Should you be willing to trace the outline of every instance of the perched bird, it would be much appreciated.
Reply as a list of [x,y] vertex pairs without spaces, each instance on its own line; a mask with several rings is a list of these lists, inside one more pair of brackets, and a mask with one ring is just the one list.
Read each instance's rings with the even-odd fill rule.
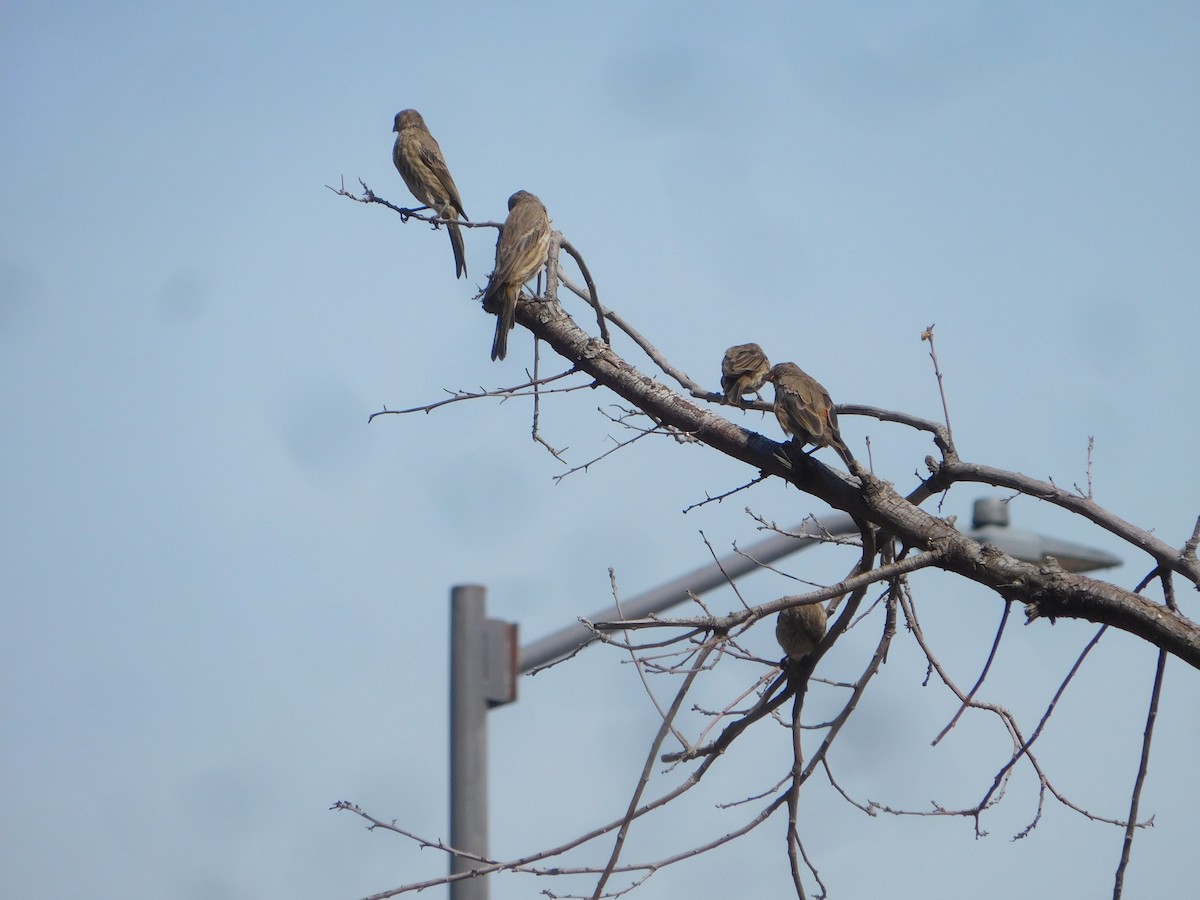
[[820,602],[783,609],[778,615],[775,632],[777,641],[791,661],[798,662],[812,652],[825,635],[827,626],[827,612]]
[[765,384],[771,365],[762,348],[756,342],[732,346],[726,351],[722,363],[721,386],[728,404],[737,405],[746,394],[756,392]]
[[522,286],[539,272],[546,261],[550,238],[550,222],[546,209],[538,197],[521,189],[508,199],[509,212],[497,242],[495,266],[482,299],[484,308],[498,314],[491,358],[503,360],[506,356],[508,332],[513,328],[517,300]]
[[[446,164],[441,148],[429,131],[420,113],[412,108],[396,113],[393,130],[397,135],[393,151],[393,161],[405,183],[416,199],[444,219],[461,218],[468,221],[458,190]],[[447,224],[453,250],[457,277],[466,275],[465,251],[461,229],[457,224]]]
[[769,372],[767,379],[775,386],[774,411],[783,430],[801,446],[810,443],[817,448],[832,446],[849,466],[853,468],[853,457],[841,437],[832,401],[824,387],[792,362],[776,364]]

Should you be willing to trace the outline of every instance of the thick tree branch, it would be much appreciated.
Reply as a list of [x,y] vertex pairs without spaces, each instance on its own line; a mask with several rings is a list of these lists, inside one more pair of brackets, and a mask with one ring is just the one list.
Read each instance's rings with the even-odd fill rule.
[[1050,483],[990,466],[969,463],[958,460],[948,460],[941,464],[932,480],[945,488],[956,482],[972,482],[1010,488],[1053,504],[1088,519],[1096,524],[1149,554],[1162,566],[1180,574],[1194,583],[1200,585],[1200,562],[1193,556],[1189,557],[1186,550],[1172,547],[1145,530],[1137,527],[1100,506],[1090,499],[1077,493],[1061,489]]
[[[1200,628],[1186,617],[1109,583],[1066,572],[1056,565],[1023,563],[991,547],[985,547],[900,496],[891,485],[865,473],[862,483],[805,455],[787,456],[782,445],[733,423],[717,413],[701,407],[635,369],[602,342],[587,335],[556,303],[519,301],[516,319],[568,360],[651,417],[765,473],[782,478],[833,507],[873,523],[908,546],[937,551],[944,556],[939,566],[995,590],[1009,602],[1023,601],[1030,618],[1072,617],[1108,625],[1134,634],[1200,669]],[[1131,526],[1127,538],[1165,557],[1164,565],[1200,582],[1200,566],[1155,539],[1147,542]],[[1091,501],[1075,497],[1070,506],[1084,513]],[[971,466],[968,470],[978,475],[987,471],[1000,482],[1000,471]]]

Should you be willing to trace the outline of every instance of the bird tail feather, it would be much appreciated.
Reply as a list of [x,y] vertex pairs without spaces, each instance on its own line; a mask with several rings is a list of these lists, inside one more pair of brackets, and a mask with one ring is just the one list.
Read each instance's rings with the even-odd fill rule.
[[448,224],[447,228],[452,246],[455,261],[456,271],[456,277],[461,278],[465,276],[467,272],[465,258],[465,248],[463,240],[461,228],[455,224]]
[[508,333],[514,326],[516,302],[519,291],[519,285],[516,289],[506,290],[504,295],[502,308],[497,317],[496,329],[491,354],[491,360],[502,360],[506,358]]

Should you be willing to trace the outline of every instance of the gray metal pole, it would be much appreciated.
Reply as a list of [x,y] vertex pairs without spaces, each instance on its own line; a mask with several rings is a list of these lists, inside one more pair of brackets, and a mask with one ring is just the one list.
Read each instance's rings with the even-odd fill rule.
[[[488,849],[487,724],[488,701],[485,683],[485,650],[487,637],[486,588],[478,585],[461,585],[451,589],[450,754],[450,843],[455,848],[486,856]],[[488,887],[486,876],[453,881],[450,886],[450,900],[488,900]],[[450,874],[470,871],[476,864],[472,861],[451,855]]]
[[[776,534],[737,553],[728,555],[716,563],[703,567],[622,603],[620,611],[614,606],[587,617],[591,621],[616,621],[622,617],[633,619],[656,613],[688,600],[687,591],[700,594],[726,583],[726,577],[734,579],[821,540],[817,537],[796,537]],[[576,623],[531,643],[520,650],[518,669],[523,673],[564,657],[597,638],[585,625]],[[793,529],[797,533],[844,535],[858,531],[849,515],[839,513],[825,516]]]

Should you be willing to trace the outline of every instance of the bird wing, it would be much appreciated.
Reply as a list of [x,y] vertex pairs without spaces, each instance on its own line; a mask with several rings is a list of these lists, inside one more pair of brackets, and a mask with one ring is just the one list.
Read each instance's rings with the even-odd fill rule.
[[463,204],[457,188],[442,154],[440,147],[432,136],[426,132],[418,134],[417,139],[418,156],[442,188],[453,207],[453,211],[465,219],[469,220],[462,208]]
[[740,394],[760,389],[765,383],[770,367],[769,363],[761,348],[756,344],[735,345],[728,349],[722,361],[722,374],[721,381],[722,389],[732,403],[731,391]]
[[502,230],[497,246],[495,267],[491,282],[496,285],[515,282],[521,284],[528,280],[544,262],[549,233],[548,221],[544,212],[535,203],[523,204],[509,216]]
[[723,359],[722,364],[723,375],[734,376],[754,370],[759,366],[759,362],[762,357],[762,351],[755,345],[739,345],[730,348]]
[[807,434],[810,442],[824,434],[826,430],[824,422],[816,405],[819,400],[811,389],[810,385],[798,379],[796,384],[790,385],[792,396],[788,398],[791,411],[797,425],[801,426]]

